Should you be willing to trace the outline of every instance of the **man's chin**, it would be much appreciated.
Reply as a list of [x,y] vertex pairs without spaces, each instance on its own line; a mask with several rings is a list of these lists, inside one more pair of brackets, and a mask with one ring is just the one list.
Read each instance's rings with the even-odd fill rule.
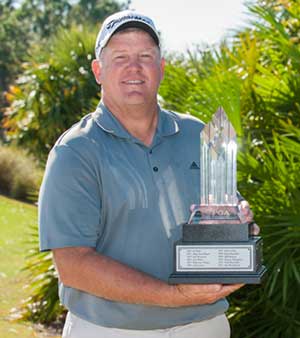
[[146,94],[138,92],[132,92],[128,94],[127,94],[123,101],[124,105],[131,106],[139,106],[152,105],[154,102],[155,106],[157,103],[156,98]]
[[144,96],[140,95],[129,95],[124,102],[127,105],[141,105],[146,104],[148,100],[146,100]]

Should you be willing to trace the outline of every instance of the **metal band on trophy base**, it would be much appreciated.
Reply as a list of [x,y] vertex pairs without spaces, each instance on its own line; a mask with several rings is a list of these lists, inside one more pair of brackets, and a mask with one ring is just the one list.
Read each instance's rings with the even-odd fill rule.
[[226,224],[222,224],[222,226],[219,224],[183,224],[182,235],[184,242],[207,241],[211,242],[212,241],[248,241],[249,237],[249,226],[247,223],[243,224],[232,224],[228,223]]
[[186,283],[190,284],[213,283],[229,284],[236,283],[259,284],[265,275],[266,269],[262,264],[262,239],[257,236],[249,236],[249,225],[245,222],[244,217],[239,208],[236,185],[236,157],[237,149],[235,132],[224,111],[220,108],[213,117],[211,122],[205,126],[201,134],[200,161],[200,204],[191,205],[191,214],[189,220],[182,228],[182,239],[174,244],[174,263],[173,272],[169,278],[169,283],[173,284]]
[[261,284],[265,275],[266,269],[263,265],[255,274],[246,274],[246,273],[242,275],[234,273],[218,274],[204,273],[198,274],[200,273],[179,273],[181,274],[172,273],[169,278],[169,284]]

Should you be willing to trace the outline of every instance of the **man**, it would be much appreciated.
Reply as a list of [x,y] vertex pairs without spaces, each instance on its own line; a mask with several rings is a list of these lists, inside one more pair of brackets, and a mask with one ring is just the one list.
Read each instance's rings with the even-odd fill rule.
[[[61,136],[50,153],[40,195],[39,214],[41,250],[52,250],[60,282],[59,292],[61,301],[69,310],[64,329],[63,337],[186,337],[224,338],[230,336],[230,329],[224,313],[229,305],[224,298],[242,285],[168,285],[167,281],[172,269],[173,244],[181,235],[180,225],[187,220],[190,205],[199,201],[199,171],[189,169],[193,162],[199,163],[199,134],[204,124],[192,117],[162,110],[157,103],[157,92],[164,73],[164,60],[161,56],[159,36],[151,19],[135,12],[123,11],[115,14],[105,20],[96,40],[96,58],[91,64],[97,82],[101,85],[102,99],[95,112],[88,115]],[[250,222],[252,215],[246,206],[244,213]]]

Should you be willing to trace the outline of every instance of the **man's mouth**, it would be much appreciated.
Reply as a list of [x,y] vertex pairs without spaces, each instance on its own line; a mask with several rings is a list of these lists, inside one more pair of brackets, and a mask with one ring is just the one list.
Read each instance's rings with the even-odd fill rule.
[[142,80],[126,80],[128,81],[123,81],[123,83],[130,85],[139,85],[144,83],[144,81]]

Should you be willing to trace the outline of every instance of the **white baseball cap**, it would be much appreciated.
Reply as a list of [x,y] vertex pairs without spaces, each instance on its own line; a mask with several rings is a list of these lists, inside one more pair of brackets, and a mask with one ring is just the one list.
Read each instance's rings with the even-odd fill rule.
[[153,21],[148,17],[135,11],[129,10],[117,12],[112,15],[106,18],[102,25],[97,37],[95,47],[95,52],[96,58],[99,58],[102,50],[107,44],[112,35],[118,31],[122,30],[129,27],[135,27],[140,28],[146,31],[154,40],[157,45],[160,46],[160,41],[158,32],[155,26]]

